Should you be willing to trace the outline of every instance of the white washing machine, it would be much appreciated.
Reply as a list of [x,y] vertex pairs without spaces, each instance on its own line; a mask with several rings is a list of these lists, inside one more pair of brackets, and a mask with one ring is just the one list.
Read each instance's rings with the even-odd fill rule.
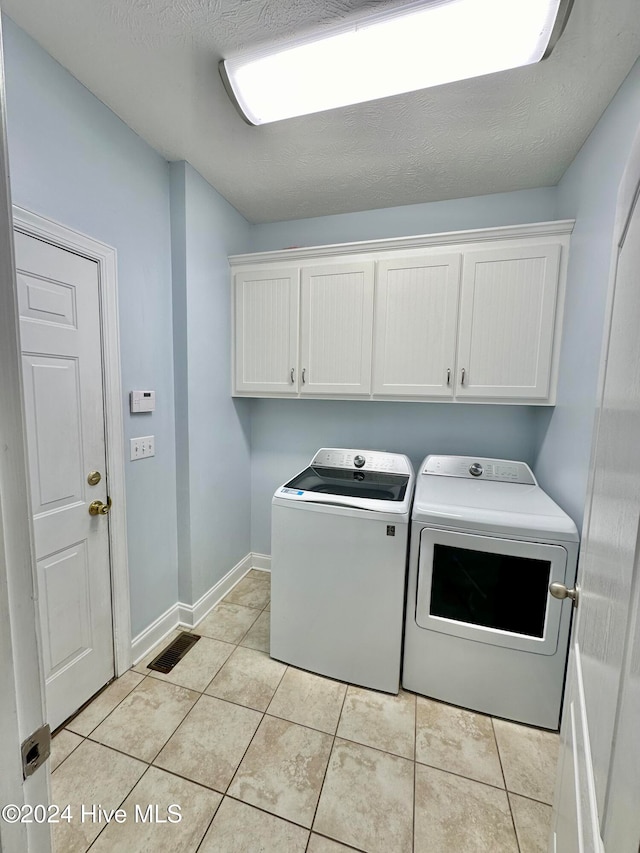
[[414,485],[414,472],[407,456],[389,453],[329,448],[318,450],[309,466],[276,491],[272,503],[271,625],[271,656],[286,663],[346,682],[391,693],[399,690],[410,511]]
[[549,729],[558,729],[561,707],[571,619],[571,600],[557,600],[548,593],[550,584],[556,582],[572,587],[575,579],[579,536],[572,520],[539,486],[528,464],[504,460],[430,455],[425,459],[418,475],[412,519],[402,684],[409,690],[476,711]]

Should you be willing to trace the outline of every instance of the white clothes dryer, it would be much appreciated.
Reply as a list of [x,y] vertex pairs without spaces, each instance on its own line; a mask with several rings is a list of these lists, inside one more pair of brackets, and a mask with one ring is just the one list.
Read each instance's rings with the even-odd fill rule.
[[410,460],[403,455],[373,451],[325,448],[317,452],[308,467],[275,491],[272,503],[271,623],[270,655],[274,658],[329,677],[393,694],[399,691],[410,512],[415,479]]
[[409,690],[476,711],[554,730],[559,726],[572,611],[571,600],[557,600],[548,593],[552,582],[574,586],[579,537],[574,522],[540,487],[526,463],[494,459],[428,455],[418,474],[412,518],[402,683]]

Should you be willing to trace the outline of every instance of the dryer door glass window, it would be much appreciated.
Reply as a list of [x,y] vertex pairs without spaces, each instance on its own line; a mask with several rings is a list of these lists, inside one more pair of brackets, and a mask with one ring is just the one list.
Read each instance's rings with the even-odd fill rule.
[[550,581],[551,565],[549,561],[505,554],[499,554],[435,544],[433,556],[430,615],[460,622],[540,638],[544,636],[548,586]]

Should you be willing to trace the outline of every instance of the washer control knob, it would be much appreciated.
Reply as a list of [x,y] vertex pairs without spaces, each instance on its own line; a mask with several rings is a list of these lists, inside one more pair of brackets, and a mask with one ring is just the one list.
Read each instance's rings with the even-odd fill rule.
[[478,462],[472,464],[469,468],[469,472],[472,476],[477,477],[481,476],[483,473],[483,466]]
[[360,468],[362,468],[365,464],[366,460],[364,456],[360,455],[356,455],[354,459],[354,463],[355,467]]

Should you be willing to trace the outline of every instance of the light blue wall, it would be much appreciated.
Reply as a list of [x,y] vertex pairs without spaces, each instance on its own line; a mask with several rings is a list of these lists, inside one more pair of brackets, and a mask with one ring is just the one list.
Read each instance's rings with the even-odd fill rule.
[[174,387],[175,410],[182,415],[175,420],[176,459],[177,528],[178,556],[178,588],[179,600],[185,604],[193,601],[191,563],[189,449],[189,419],[188,414],[189,392],[187,278],[186,218],[186,174],[183,161],[170,164],[171,253],[172,257]]
[[176,432],[179,445],[186,441],[187,447],[178,447],[179,499],[183,500],[185,483],[188,489],[188,518],[181,505],[179,518],[181,542],[189,541],[189,548],[180,551],[181,601],[193,604],[250,551],[250,401],[231,399],[231,323],[229,254],[248,251],[250,224],[189,165],[183,162],[172,164],[172,181],[182,186],[184,193],[184,283],[176,282],[185,303],[175,321],[186,324],[176,337],[180,366],[175,377],[187,386],[176,392]]
[[558,185],[558,218],[576,218],[570,249],[566,309],[557,402],[555,409],[538,412],[538,451],[535,472],[541,484],[580,526],[582,521],[588,473],[602,340],[603,324],[611,261],[611,244],[616,208],[617,191],[634,135],[640,122],[640,60],[632,70]]
[[4,18],[9,152],[13,202],[100,240],[117,248],[123,394],[134,388],[156,389],[157,410],[153,414],[130,416],[125,395],[124,431],[127,448],[130,436],[153,434],[156,438],[156,457],[126,464],[127,511],[133,635],[146,627],[177,600],[176,466],[175,457],[169,190],[169,165],[9,19]]
[[[427,453],[476,454],[533,461],[536,449],[536,414],[532,408],[438,403],[399,403],[377,401],[257,400],[252,402],[252,493],[251,532],[252,551],[270,554],[270,502],[275,488],[303,467],[320,446],[335,446],[385,449],[408,454],[416,467]],[[275,249],[293,245],[315,245],[551,220],[556,218],[554,187],[301,220],[255,225],[252,229],[252,251]]]
[[251,251],[264,251],[296,246],[308,246],[397,237],[552,220],[556,218],[555,199],[556,187],[551,187],[459,199],[289,221],[253,225]]

